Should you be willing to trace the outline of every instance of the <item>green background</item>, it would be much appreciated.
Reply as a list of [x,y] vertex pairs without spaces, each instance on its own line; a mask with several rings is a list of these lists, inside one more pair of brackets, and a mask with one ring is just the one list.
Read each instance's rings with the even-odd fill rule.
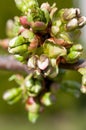
[[[82,94],[81,95],[79,98],[74,97],[74,95],[59,91],[57,94],[57,100],[55,104],[51,107],[46,108],[44,112],[39,118],[36,124],[32,124],[28,122],[27,118],[27,114],[24,110],[24,105],[20,102],[12,106],[9,106],[4,100],[3,102],[2,96],[5,90],[16,86],[16,83],[14,82],[9,82],[8,79],[14,72],[11,72],[0,70],[0,130],[23,130],[53,130],[85,130],[86,128],[86,95]],[[4,38],[6,37],[5,30],[5,25],[7,20],[14,17],[16,15],[18,15],[22,14],[18,10],[15,5],[14,0],[0,0],[0,38]],[[72,0],[58,0],[52,1],[54,0],[49,0],[47,1],[51,3],[56,2],[59,9],[62,8],[73,7],[73,4]],[[74,72],[68,71],[64,77],[64,80],[69,79],[74,80],[79,82],[81,81],[81,77],[78,73]],[[4,54],[4,50],[0,49],[0,54]],[[45,2],[46,1],[39,0],[39,3]]]

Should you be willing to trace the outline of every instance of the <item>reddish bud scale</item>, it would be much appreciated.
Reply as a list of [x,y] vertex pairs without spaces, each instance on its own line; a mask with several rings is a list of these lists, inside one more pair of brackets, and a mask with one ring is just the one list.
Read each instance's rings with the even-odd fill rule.
[[21,16],[20,19],[21,26],[22,25],[27,27],[29,24],[29,23],[26,16]]
[[26,102],[27,105],[31,105],[35,103],[34,99],[31,97],[29,97]]

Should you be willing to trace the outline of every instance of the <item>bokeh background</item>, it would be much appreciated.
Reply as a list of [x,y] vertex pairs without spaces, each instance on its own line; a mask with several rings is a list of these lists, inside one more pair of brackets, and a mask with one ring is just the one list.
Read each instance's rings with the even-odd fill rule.
[[[86,95],[82,94],[77,98],[77,95],[75,98],[74,94],[61,91],[57,92],[57,99],[56,103],[52,106],[46,109],[45,109],[44,113],[40,116],[36,124],[31,124],[29,121],[28,123],[27,114],[24,110],[24,105],[20,103],[20,102],[12,106],[9,106],[4,100],[3,102],[2,96],[5,90],[16,86],[16,83],[14,82],[9,82],[8,79],[14,72],[12,72],[4,71],[0,70],[0,130],[24,130],[53,130],[86,130]],[[20,13],[16,7],[14,1],[15,0],[0,0],[0,39],[2,39],[6,37],[5,29],[5,25],[7,20],[14,17],[16,15],[20,15]],[[86,15],[85,2],[85,0],[73,0],[75,1],[69,0],[46,0],[51,3],[56,2],[59,9],[61,8],[74,7],[78,7],[80,8],[83,15]],[[81,76],[77,73],[73,71],[67,71],[64,76],[63,80],[65,81],[66,79],[74,81],[77,81],[79,84],[81,81]],[[84,47],[84,52],[82,56],[84,58],[86,58],[86,52],[85,54],[86,48],[85,40],[86,42],[86,26],[82,31],[82,38],[81,36],[78,40]],[[6,55],[4,54],[6,54],[4,50],[1,47],[0,50],[0,54]],[[47,1],[45,0],[38,0],[40,4],[43,2]]]

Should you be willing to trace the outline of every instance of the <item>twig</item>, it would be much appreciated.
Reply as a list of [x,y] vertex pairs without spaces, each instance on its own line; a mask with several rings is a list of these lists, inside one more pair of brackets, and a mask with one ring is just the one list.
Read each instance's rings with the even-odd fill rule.
[[[13,56],[0,56],[0,69],[4,70],[19,71],[26,72],[28,74],[33,72],[33,70],[29,70],[27,66],[15,60]],[[76,63],[72,64],[60,64],[59,67],[64,69],[75,70],[76,70],[80,68],[85,68],[86,66],[86,60],[80,60]]]
[[34,70],[29,70],[27,66],[15,60],[13,56],[0,56],[0,69],[3,70],[9,70],[13,71],[17,72],[15,71],[26,72],[28,74],[32,72]]

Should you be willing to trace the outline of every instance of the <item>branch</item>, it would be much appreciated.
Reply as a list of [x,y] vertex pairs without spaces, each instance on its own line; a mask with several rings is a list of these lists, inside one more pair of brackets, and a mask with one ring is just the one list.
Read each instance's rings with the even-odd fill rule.
[[32,72],[34,70],[29,70],[27,66],[21,63],[16,60],[15,60],[13,56],[0,56],[0,69],[3,70],[9,70],[17,72],[18,71],[22,72],[26,72],[28,74]]
[[[32,72],[33,72],[33,70],[29,70],[27,66],[17,61],[12,57],[14,56],[0,56],[0,69],[2,70],[6,70],[17,71],[26,72],[28,74]],[[85,68],[86,66],[86,60],[80,60],[76,63],[72,64],[60,64],[59,67],[64,69],[75,70],[76,70],[80,68]]]

